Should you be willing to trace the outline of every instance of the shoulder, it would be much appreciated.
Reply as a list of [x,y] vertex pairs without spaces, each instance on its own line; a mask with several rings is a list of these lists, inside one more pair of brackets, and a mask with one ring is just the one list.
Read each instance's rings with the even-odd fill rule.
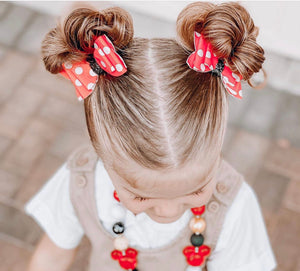
[[235,271],[261,270],[268,271],[276,267],[276,260],[271,245],[258,199],[255,192],[251,186],[243,179],[240,187],[237,193],[227,211],[219,238],[215,249],[208,264],[209,270],[220,270],[221,266],[227,266],[226,270]]
[[78,245],[83,234],[83,230],[77,218],[70,200],[69,191],[69,186],[70,172],[65,161],[61,166],[46,182],[41,188],[24,206],[25,212],[34,219],[47,234],[56,245],[62,248],[68,249],[76,247]]
[[[233,230],[237,228],[237,226],[245,227],[245,229],[250,225],[254,223],[259,220],[263,220],[262,214],[257,196],[253,188],[248,184],[243,175],[233,168],[230,164],[225,161],[224,166],[225,170],[222,172],[228,172],[225,175],[226,182],[229,188],[233,185],[237,185],[237,182],[228,181],[231,179],[239,180],[239,184],[234,195],[232,195],[231,202],[228,207],[222,228],[222,230],[218,244],[219,248],[223,242],[227,241]],[[251,220],[250,224],[245,223],[247,220]]]
[[79,171],[77,170],[84,171],[89,171],[93,169],[94,169],[98,157],[93,147],[89,144],[85,144],[83,145],[78,147],[68,156],[67,161],[67,168],[71,171]]

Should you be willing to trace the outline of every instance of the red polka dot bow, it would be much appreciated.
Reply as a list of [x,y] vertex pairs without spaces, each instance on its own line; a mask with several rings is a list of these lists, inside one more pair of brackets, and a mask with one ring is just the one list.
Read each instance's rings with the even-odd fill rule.
[[[216,56],[212,51],[212,47],[210,42],[206,41],[200,33],[194,31],[194,46],[195,50],[188,58],[186,62],[190,68],[199,72],[209,72],[216,69],[219,60]],[[227,91],[233,96],[237,98],[242,99],[242,95],[241,82],[242,76],[237,74],[233,73],[231,69],[225,63],[224,69],[221,74],[221,78],[224,85]]]
[[[77,96],[79,101],[83,100],[91,94],[95,87],[96,83],[98,80],[98,75],[92,70],[90,65],[88,61],[84,60],[84,61],[76,63],[62,63],[63,69],[60,73],[66,78],[72,81],[75,87]],[[100,36],[95,40],[94,45],[93,57],[101,68],[106,72],[113,76],[121,76],[127,71],[127,67],[124,61],[118,53],[115,50],[114,46],[108,37],[105,34]]]

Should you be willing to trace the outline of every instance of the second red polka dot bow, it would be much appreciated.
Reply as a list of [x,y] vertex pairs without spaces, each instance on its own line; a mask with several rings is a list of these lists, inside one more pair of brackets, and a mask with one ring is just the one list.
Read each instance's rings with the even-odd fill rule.
[[[85,61],[74,63],[62,63],[63,69],[60,73],[66,78],[72,81],[75,87],[78,100],[83,100],[91,94],[95,87],[96,83],[98,79],[98,75],[92,70],[90,65],[88,61],[84,60]],[[113,76],[120,76],[124,74],[127,70],[127,66],[122,58],[115,50],[114,46],[108,37],[105,34],[98,37],[97,38],[94,43],[94,49],[93,56],[96,61],[101,68],[106,72]]]
[[[219,60],[213,52],[212,49],[211,43],[205,40],[201,34],[195,31],[194,32],[194,46],[195,50],[188,58],[186,62],[190,68],[199,72],[209,72],[215,69]],[[233,96],[237,98],[242,99],[242,93],[241,84],[242,76],[238,74],[233,73],[231,69],[225,63],[224,69],[221,74],[222,81],[227,91]]]

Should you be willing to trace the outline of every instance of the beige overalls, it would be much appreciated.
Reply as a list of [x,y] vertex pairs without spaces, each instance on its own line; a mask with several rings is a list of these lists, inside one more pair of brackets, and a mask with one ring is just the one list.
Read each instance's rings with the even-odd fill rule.
[[[95,171],[97,162],[99,158],[91,145],[83,145],[74,151],[69,157],[67,162],[67,166],[71,173],[70,186],[70,191],[71,201],[74,207],[75,211],[88,239],[90,240],[92,246],[89,265],[85,270],[92,271],[120,271],[124,270],[119,265],[118,261],[111,259],[111,253],[114,249],[113,244],[114,237],[103,227],[98,216],[95,194]],[[211,255],[214,250],[223,224],[226,213],[237,193],[244,179],[231,165],[222,159],[221,167],[217,174],[217,178],[216,187],[212,196],[206,206],[206,210],[202,216],[205,219],[207,226],[203,234],[204,238],[204,244],[210,246],[211,250]],[[188,224],[173,241],[168,244],[158,248],[145,249],[140,247],[134,247],[138,252],[137,260],[138,262],[137,267],[138,271],[184,271],[187,266],[186,259],[182,252],[183,248],[190,245],[190,237],[192,233]],[[207,271],[206,265],[202,270]],[[207,257],[207,262],[211,259]]]

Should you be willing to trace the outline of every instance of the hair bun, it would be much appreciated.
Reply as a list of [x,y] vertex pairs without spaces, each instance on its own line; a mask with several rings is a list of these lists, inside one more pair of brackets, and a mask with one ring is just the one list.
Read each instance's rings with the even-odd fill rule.
[[126,46],[132,41],[134,32],[132,18],[128,12],[119,7],[113,7],[99,11],[89,8],[78,8],[72,11],[66,18],[63,23],[58,23],[57,27],[54,28],[49,31],[42,42],[42,50],[41,52],[46,69],[52,73],[59,73],[62,69],[62,63],[67,61],[74,62],[85,60],[87,56],[93,52],[93,42],[95,38],[100,35],[105,34],[109,37],[115,46],[116,50],[120,50]]
[[224,58],[233,72],[241,74],[244,80],[249,80],[253,74],[260,70],[265,59],[263,48],[257,44],[256,40],[259,30],[254,24],[247,10],[237,2],[228,2],[217,5],[205,2],[195,2],[183,8],[177,19],[177,32],[182,46],[191,51],[194,51],[193,36],[193,32],[196,31],[202,34],[204,38],[211,43],[214,52],[218,58]]

